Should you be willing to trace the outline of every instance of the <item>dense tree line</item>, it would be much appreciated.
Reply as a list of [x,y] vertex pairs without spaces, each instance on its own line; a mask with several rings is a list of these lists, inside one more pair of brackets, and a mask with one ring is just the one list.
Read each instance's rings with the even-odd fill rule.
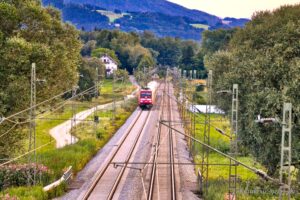
[[[30,103],[30,83],[31,63],[36,63],[36,68],[37,78],[42,79],[46,79],[46,82],[37,85],[37,101],[39,102],[68,89],[77,83],[77,66],[80,59],[80,53],[81,43],[78,39],[79,35],[78,31],[72,26],[61,22],[60,12],[52,8],[42,8],[39,0],[2,0],[0,3],[0,96],[0,116],[7,116],[29,107]],[[23,141],[20,138],[27,135],[18,130],[2,137],[0,141],[0,158],[8,157],[14,153],[18,148],[15,146]],[[5,133],[13,124],[6,122],[1,127],[0,134]]]
[[[292,124],[293,124],[292,132],[293,136],[292,143],[292,161],[299,170],[300,150],[300,61],[300,52],[300,5],[294,6],[284,6],[272,12],[266,11],[256,13],[251,21],[243,28],[229,33],[211,32],[204,35],[204,48],[211,53],[205,60],[206,66],[214,71],[213,80],[213,87],[215,91],[219,90],[230,89],[234,83],[239,84],[240,91],[239,100],[239,130],[238,134],[243,144],[251,154],[267,167],[269,173],[273,175],[279,169],[282,124],[259,124],[254,121],[259,114],[262,117],[275,117],[282,120],[283,106],[283,102],[291,102],[293,106]],[[226,97],[215,96],[214,98],[217,104],[227,112],[230,108],[230,96]]]
[[94,56],[103,54],[104,52],[108,53],[112,57],[117,56],[116,60],[120,60],[120,65],[122,69],[127,69],[130,74],[136,69],[147,69],[155,67],[157,65],[163,66],[178,67],[185,69],[205,70],[203,62],[203,58],[204,54],[199,50],[199,45],[193,41],[188,41],[177,38],[166,37],[162,38],[156,37],[153,33],[146,31],[141,34],[131,33],[126,33],[115,30],[111,31],[107,30],[100,30],[102,31],[86,32],[82,32],[81,37],[85,44],[81,52],[83,56]]

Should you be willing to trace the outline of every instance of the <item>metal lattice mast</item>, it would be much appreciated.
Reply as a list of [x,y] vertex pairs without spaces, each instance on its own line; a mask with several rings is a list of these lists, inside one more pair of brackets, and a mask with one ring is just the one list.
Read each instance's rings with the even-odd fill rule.
[[[230,153],[232,157],[236,158],[237,156],[238,147],[237,143],[238,139],[238,84],[233,84],[232,97],[232,106],[231,121],[231,125],[230,144]],[[236,199],[237,177],[237,163],[230,159],[229,172],[229,200],[233,200]]]
[[[205,122],[204,130],[203,141],[204,143],[209,145],[210,143],[210,115],[211,111],[212,93],[212,70],[209,70],[208,78],[207,83],[207,92],[208,96],[206,105]],[[209,164],[208,166],[209,160],[209,148],[203,146],[202,151],[202,159],[201,172],[204,184],[203,184],[205,188],[205,193],[209,192],[208,191],[208,186],[209,168]]]
[[[281,199],[282,199],[284,195],[283,193],[287,193],[288,199],[292,198],[291,197],[291,148],[292,132],[291,134],[292,128],[291,120],[292,118],[292,104],[290,103],[284,103],[283,110],[282,135],[281,148],[281,152],[280,173],[280,182],[285,184],[280,186],[279,197]],[[287,175],[287,177],[283,176]]]
[[30,110],[30,116],[29,143],[29,147],[28,151],[30,151],[34,150],[32,154],[29,155],[28,161],[29,165],[30,163],[34,163],[34,167],[33,176],[29,171],[28,178],[28,185],[31,185],[32,182],[34,186],[36,183],[36,160],[37,162],[36,155],[36,150],[35,152],[36,146],[36,124],[35,120],[36,116],[36,107],[35,109],[36,101],[36,67],[35,63],[32,63],[31,78],[31,101],[30,105],[31,109]]

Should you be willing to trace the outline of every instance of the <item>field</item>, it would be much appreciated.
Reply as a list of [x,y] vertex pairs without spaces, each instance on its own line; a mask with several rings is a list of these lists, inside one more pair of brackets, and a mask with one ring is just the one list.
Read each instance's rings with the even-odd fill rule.
[[97,12],[101,13],[103,15],[107,16],[109,19],[110,23],[112,23],[116,20],[120,18],[124,17],[124,15],[130,15],[126,13],[123,13],[119,14],[112,11],[102,10],[97,10]]
[[195,28],[201,29],[208,30],[210,26],[209,25],[201,24],[189,24]]

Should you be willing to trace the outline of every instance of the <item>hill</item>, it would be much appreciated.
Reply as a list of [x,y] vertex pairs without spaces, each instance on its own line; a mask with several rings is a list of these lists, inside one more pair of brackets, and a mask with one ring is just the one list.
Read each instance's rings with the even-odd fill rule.
[[68,21],[75,25],[79,29],[90,31],[96,29],[119,29],[123,31],[132,31],[137,32],[150,31],[159,36],[165,36],[178,37],[186,39],[200,40],[201,34],[204,30],[223,28],[231,28],[237,26],[242,26],[249,20],[243,19],[227,18],[223,20],[213,15],[197,10],[191,10],[165,0],[110,0],[55,0],[43,0],[43,6],[52,5],[62,10],[63,20]]
[[173,3],[169,2],[165,0],[113,0],[100,0],[102,1],[96,0],[64,0],[65,4],[69,3],[78,4],[87,4],[97,6],[104,8],[108,10],[119,10],[123,12],[143,12],[141,13],[148,12],[161,13],[166,15],[187,17],[194,20],[201,21],[206,21],[208,25],[213,25],[220,21],[218,17],[201,11],[195,10],[191,10]]

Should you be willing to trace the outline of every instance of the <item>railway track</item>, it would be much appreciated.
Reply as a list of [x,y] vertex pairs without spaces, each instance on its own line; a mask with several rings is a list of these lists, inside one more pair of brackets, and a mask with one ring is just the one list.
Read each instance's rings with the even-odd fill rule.
[[[177,190],[179,181],[175,179],[176,175],[174,144],[175,139],[171,129],[165,127],[159,126],[158,133],[156,139],[156,143],[153,156],[151,172],[148,190],[147,198],[148,200],[157,199],[170,199],[174,200],[178,199],[178,194]],[[170,84],[166,82],[165,84],[163,97],[162,100],[162,110],[160,114],[160,120],[167,120],[170,124],[172,120],[172,106],[171,99],[164,93],[170,93]],[[158,161],[160,163],[164,162],[170,164],[166,165],[157,165]]]
[[[97,173],[96,177],[85,194],[82,199],[86,200],[89,199],[112,199],[118,187],[128,163],[137,145],[137,144],[146,124],[150,114],[150,111],[140,111],[137,117],[131,125],[129,129],[127,129],[126,133],[123,137],[110,157],[106,162],[101,170]],[[117,168],[111,164],[115,159],[118,160],[124,161],[125,164],[122,166]]]

